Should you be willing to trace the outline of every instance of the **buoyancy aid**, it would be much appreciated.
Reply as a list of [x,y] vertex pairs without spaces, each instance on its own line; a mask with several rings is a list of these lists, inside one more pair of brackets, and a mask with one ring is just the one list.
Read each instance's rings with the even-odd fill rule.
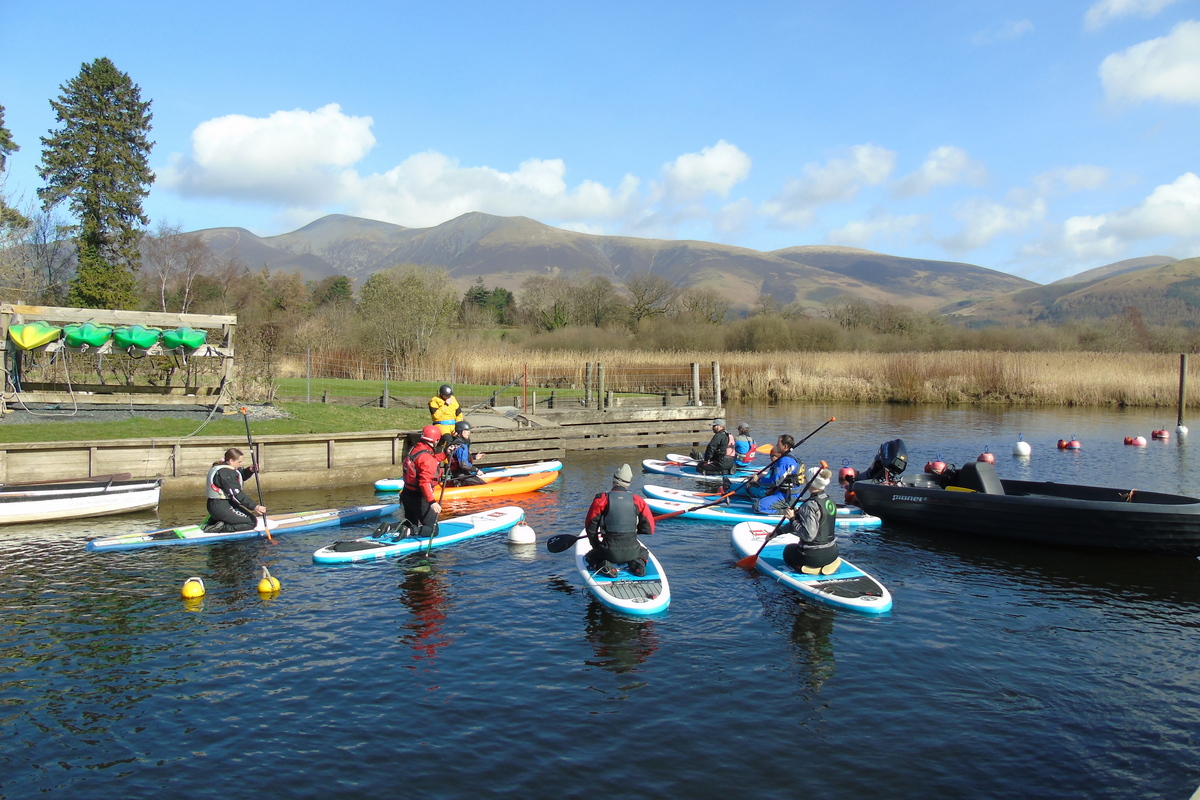
[[[421,491],[421,474],[419,460],[423,458],[431,459],[433,463],[430,469],[435,481],[438,466],[432,445],[424,441],[420,441],[411,448],[403,460],[403,480],[405,488],[415,491]],[[430,480],[429,475],[425,475],[426,480]]]
[[805,549],[823,549],[835,543],[836,502],[822,491],[809,498],[817,501],[821,514],[817,535],[811,542],[801,542],[801,546]]
[[206,499],[222,499],[226,500],[230,499],[224,490],[216,484],[217,473],[224,469],[232,470],[237,479],[237,483],[238,491],[241,491],[243,484],[243,478],[240,471],[226,463],[222,462],[211,467],[207,476]]
[[606,534],[620,534],[625,533],[636,534],[638,526],[638,512],[634,502],[633,496],[630,492],[621,490],[612,490],[607,493],[607,503],[604,513],[601,527]]

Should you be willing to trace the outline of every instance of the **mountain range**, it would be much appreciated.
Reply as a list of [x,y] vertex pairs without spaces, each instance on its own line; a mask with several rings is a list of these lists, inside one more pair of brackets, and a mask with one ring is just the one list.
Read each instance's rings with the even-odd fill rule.
[[430,228],[414,228],[342,215],[328,215],[290,233],[262,238],[243,228],[214,228],[195,232],[220,258],[235,256],[251,268],[299,272],[307,281],[343,274],[359,285],[378,270],[405,263],[444,268],[461,290],[481,279],[487,287],[501,286],[516,292],[529,277],[603,275],[619,284],[635,274],[651,272],[682,288],[703,287],[720,291],[736,310],[750,309],[764,293],[779,303],[819,310],[832,297],[851,295],[876,303],[891,303],[950,314],[969,322],[1059,321],[1081,315],[1102,315],[1123,308],[1121,296],[1144,302],[1170,300],[1167,317],[1200,320],[1200,289],[1193,307],[1189,287],[1176,285],[1200,278],[1186,263],[1167,256],[1148,256],[1098,267],[1044,286],[1009,274],[971,264],[899,257],[850,247],[798,246],[768,252],[695,240],[663,240],[586,234],[555,228],[524,217],[504,217],[472,212]]

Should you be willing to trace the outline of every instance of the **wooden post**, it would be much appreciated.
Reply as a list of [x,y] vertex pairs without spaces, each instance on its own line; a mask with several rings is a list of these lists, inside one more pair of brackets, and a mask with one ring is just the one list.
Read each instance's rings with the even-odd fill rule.
[[698,362],[691,362],[692,380],[692,405],[697,406],[702,406],[702,401],[700,395],[700,387],[699,366]]
[[605,408],[608,409],[613,407],[614,401],[613,396],[613,392],[607,391],[605,398]]
[[93,477],[95,474],[95,466],[96,456],[98,448],[94,446],[89,447],[88,464],[88,477]]
[[177,443],[173,446],[172,465],[172,477],[179,477],[182,473],[181,468],[182,446]]
[[311,350],[310,348],[306,350],[307,357],[306,360],[306,403],[311,403],[311,381],[312,367]]
[[606,385],[604,364],[601,362],[597,362],[597,395],[596,393],[597,406],[600,410],[604,409],[603,401]]
[[584,388],[585,392],[583,401],[583,405],[585,408],[590,407],[591,394],[593,374],[593,366],[592,362],[586,362],[585,369],[585,381]]
[[330,438],[327,442],[327,469],[334,469],[335,463],[335,452],[334,439]]
[[531,393],[531,405],[532,413],[536,413],[537,407],[537,394],[536,390]]
[[384,364],[384,372],[385,372],[383,393],[381,400],[381,407],[385,409],[389,409],[389,368],[388,361],[385,357]]
[[548,409],[556,409],[556,404],[557,394],[556,390],[551,390],[550,396],[547,404]]
[[328,387],[324,391],[322,402],[326,404],[330,403],[330,391]]
[[713,394],[713,402],[714,406],[720,406],[722,402],[721,372],[719,361],[712,361],[712,368]]
[[1180,354],[1178,413],[1177,427],[1181,429],[1184,425],[1184,417],[1186,390],[1187,358],[1187,354]]

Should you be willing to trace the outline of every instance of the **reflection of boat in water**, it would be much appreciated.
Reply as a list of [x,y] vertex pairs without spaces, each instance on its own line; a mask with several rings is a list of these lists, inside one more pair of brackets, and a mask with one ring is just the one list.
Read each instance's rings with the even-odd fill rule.
[[439,649],[447,646],[453,641],[443,631],[449,600],[446,587],[436,570],[413,570],[405,571],[405,577],[399,586],[400,600],[410,611],[409,619],[403,623],[400,639],[412,649],[412,658],[418,661],[435,659]]
[[596,660],[587,660],[588,665],[597,666],[617,674],[634,671],[659,649],[658,639],[654,631],[654,619],[633,619],[608,611],[597,601],[587,603],[585,635],[596,653]]
[[1038,592],[1044,599],[1059,598],[1070,603],[1070,594],[1083,593],[1094,601],[1098,595],[1124,603],[1155,603],[1165,613],[1176,613],[1175,605],[1200,605],[1200,566],[1194,560],[1165,555],[1104,550],[1032,546],[1018,541],[970,537],[952,538],[914,526],[886,524],[878,532],[879,539],[902,552],[895,556],[895,564],[920,565],[920,571],[939,575],[944,582],[969,584],[972,592],[990,592],[1002,586],[1020,592]]

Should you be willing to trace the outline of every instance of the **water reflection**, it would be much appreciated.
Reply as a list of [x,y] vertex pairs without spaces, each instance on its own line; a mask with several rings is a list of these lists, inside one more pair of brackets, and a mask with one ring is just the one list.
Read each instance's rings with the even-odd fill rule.
[[410,610],[409,619],[403,623],[400,640],[411,649],[413,661],[433,663],[440,649],[448,646],[453,640],[444,633],[444,625],[450,605],[449,584],[441,571],[430,567],[423,568],[404,567],[404,578],[398,587],[400,602]]
[[594,599],[588,603],[585,614],[585,635],[596,655],[596,660],[586,660],[587,665],[600,667],[618,675],[633,672],[659,649],[659,641],[654,629],[654,620],[635,620],[610,612]]

